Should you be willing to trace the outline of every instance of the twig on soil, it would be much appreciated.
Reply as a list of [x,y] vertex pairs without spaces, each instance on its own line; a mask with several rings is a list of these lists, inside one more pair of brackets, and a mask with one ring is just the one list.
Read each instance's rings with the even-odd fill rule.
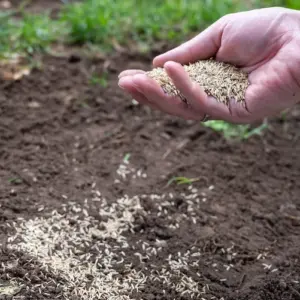
[[243,274],[238,286],[239,289],[242,287],[247,277],[247,275],[245,274]]
[[181,150],[190,142],[190,138],[185,138],[187,139],[182,140],[176,147],[177,150]]
[[164,159],[165,159],[171,154],[173,150],[183,150],[191,140],[190,138],[185,138],[187,139],[184,139],[173,148],[176,148],[172,150],[171,148],[167,149],[168,150],[164,153],[163,158]]
[[284,215],[284,217],[294,220],[300,221],[300,217],[290,215],[286,214],[282,214]]
[[169,148],[169,150],[168,148],[166,152],[165,152],[163,156],[163,160],[164,160],[171,154],[172,150]]

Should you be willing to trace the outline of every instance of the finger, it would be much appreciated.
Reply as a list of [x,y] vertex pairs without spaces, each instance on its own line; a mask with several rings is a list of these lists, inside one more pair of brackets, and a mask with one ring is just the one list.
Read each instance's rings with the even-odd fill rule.
[[132,76],[125,76],[124,78],[120,79],[119,84],[119,85],[122,89],[127,91],[131,96],[131,97],[137,101],[141,104],[146,105],[152,108],[153,109],[159,110],[159,108],[154,104],[149,102],[146,97],[135,88],[132,81]]
[[183,95],[188,101],[188,102],[194,110],[202,110],[202,104],[205,100],[207,98],[207,94],[201,89],[194,90],[198,87],[194,84],[191,80],[189,76],[185,70],[183,66],[175,62],[168,62],[163,66],[166,72],[176,87]]
[[181,65],[177,63],[173,62],[169,62],[164,65],[164,68],[176,87],[182,94],[187,100],[191,108],[190,109],[200,114],[204,113],[209,115],[214,119],[219,119],[232,122],[235,122],[247,117],[248,113],[244,107],[234,101],[230,102],[230,107],[224,104],[219,102],[213,97],[209,97],[200,86],[196,83],[191,81],[187,73]]
[[137,91],[143,95],[147,98],[149,102],[151,98],[156,100],[152,102],[154,103],[159,102],[155,97],[160,98],[160,99],[164,97],[164,93],[160,86],[156,84],[156,82],[147,76],[143,74],[136,74],[132,76],[125,76],[121,78],[120,79],[118,85],[123,89],[129,92]]
[[221,43],[222,34],[226,23],[223,18],[219,20],[198,35],[189,41],[163,54],[156,57],[153,61],[153,65],[156,67],[161,67],[168,61],[175,61],[182,64],[192,63],[198,60],[207,59],[215,55],[220,47]]
[[133,70],[126,70],[120,73],[118,77],[119,79],[125,76],[132,76],[136,74],[144,74],[145,72],[146,71],[135,69],[131,69]]
[[194,120],[203,118],[203,114],[202,116],[198,114],[194,111],[189,110],[186,104],[179,98],[166,95],[158,84],[152,79],[145,75],[137,75],[133,76],[133,80],[134,86],[140,93],[144,95],[151,104],[157,106],[161,111],[171,115],[173,115],[187,119],[191,119]]
[[[184,102],[180,99],[176,97],[172,97],[168,96],[161,92],[161,87],[157,86],[156,82],[152,82],[153,86],[147,86],[143,80],[143,78],[136,78],[134,83],[132,76],[126,76],[121,78],[119,82],[120,87],[125,90],[131,95],[133,99],[144,105],[151,107],[152,109],[159,110],[163,112],[189,120],[201,120],[205,117],[203,112],[190,110]],[[151,81],[148,77],[146,79],[148,83]],[[144,94],[145,94],[149,97],[147,98]],[[148,98],[152,100],[150,102]]]

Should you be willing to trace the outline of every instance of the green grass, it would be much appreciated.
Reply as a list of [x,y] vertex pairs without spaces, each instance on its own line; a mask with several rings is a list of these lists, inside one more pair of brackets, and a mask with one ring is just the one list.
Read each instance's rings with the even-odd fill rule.
[[2,57],[10,57],[15,54],[31,54],[38,51],[44,50],[54,42],[58,40],[58,37],[62,35],[61,22],[52,20],[50,18],[47,14],[35,15],[30,15],[24,12],[21,19],[16,19],[14,16],[14,12],[7,12],[9,13],[0,12],[0,53]]
[[298,0],[262,0],[247,1],[225,0],[167,0],[163,1],[159,0],[129,0],[125,1],[113,0],[86,0],[82,2],[66,5],[61,15],[61,19],[66,23],[69,30],[69,37],[72,42],[81,44],[86,43],[92,43],[101,44],[104,46],[112,46],[116,41],[125,45],[129,42],[134,41],[143,45],[151,45],[152,42],[159,40],[178,42],[185,40],[190,33],[198,32],[223,16],[227,14],[253,8],[258,8],[274,6],[281,6],[299,9],[300,5]]
[[85,109],[89,109],[91,107],[88,105],[89,104],[84,101],[82,101],[81,103],[80,101],[80,106]]
[[295,9],[300,10],[300,2],[297,0],[285,0],[284,2],[283,0],[285,7],[287,7],[293,9]]
[[168,181],[167,186],[171,185],[174,181],[177,185],[184,185],[182,184],[190,185],[195,182],[199,181],[199,178],[189,178],[181,176],[177,177],[173,177]]
[[105,88],[108,86],[108,81],[107,77],[108,75],[107,73],[103,73],[101,76],[94,74],[90,79],[90,84],[95,85],[100,85]]
[[18,184],[22,183],[22,179],[16,178],[9,178],[8,181],[10,183]]
[[134,41],[144,43],[150,43],[156,40],[175,41],[179,41],[183,39],[190,33],[194,31],[198,31],[227,13],[237,11],[243,8],[239,1],[225,0],[226,1],[214,0],[205,1],[193,0],[168,0],[164,1],[156,0],[151,1],[145,0],[141,0],[137,1],[133,0],[122,1],[116,0],[88,0],[78,3],[66,5],[61,15],[61,19],[67,24],[71,41],[75,43],[100,43],[107,46],[112,46],[115,41],[125,45],[129,41]]
[[267,128],[268,126],[267,122],[265,122],[259,126],[254,128],[253,128],[249,125],[239,125],[233,124],[223,121],[219,121],[211,120],[213,121],[208,121],[202,124],[204,125],[204,126],[212,129],[217,132],[219,132],[227,139],[235,139],[244,140],[248,139],[252,136],[257,135],[261,136]]
[[197,33],[221,17],[227,14],[256,7],[282,6],[300,9],[299,0],[265,0],[261,1],[213,0],[167,0],[163,1],[157,0],[150,1],[146,0],[85,0],[80,2],[65,4],[58,18],[53,20],[45,13],[38,15],[31,15],[24,13],[23,6],[17,10],[23,14],[21,19],[12,18],[15,12],[5,13],[0,11],[0,55],[5,56],[14,53],[31,54],[37,51],[44,51],[54,42],[63,40],[69,43],[98,45],[102,50],[110,49],[117,44],[125,46],[134,43],[142,50],[148,51],[156,41],[162,41],[171,42],[175,44],[187,40],[192,33]]
[[125,163],[129,163],[129,158],[130,160],[131,154],[130,153],[126,153],[123,159],[123,160]]

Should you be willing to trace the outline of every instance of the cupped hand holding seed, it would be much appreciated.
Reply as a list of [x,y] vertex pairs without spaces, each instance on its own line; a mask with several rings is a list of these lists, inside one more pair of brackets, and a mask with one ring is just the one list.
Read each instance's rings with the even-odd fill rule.
[[[174,49],[155,58],[153,63],[155,68],[163,68],[173,84],[186,101],[182,101],[182,98],[167,94],[158,82],[142,70],[126,70],[119,75],[119,86],[131,94],[133,98],[141,103],[168,114],[177,116],[187,119],[202,120],[205,115],[209,115],[210,119],[223,120],[234,123],[250,123],[279,113],[283,110],[290,108],[300,101],[300,12],[282,8],[267,8],[227,15],[216,22],[191,40]],[[232,98],[225,103],[206,93],[204,88],[191,79],[184,66],[201,60],[207,60],[214,57],[216,61],[224,62],[235,66],[248,74],[249,85],[244,94],[245,101],[240,102]],[[224,77],[219,85],[224,84]]]

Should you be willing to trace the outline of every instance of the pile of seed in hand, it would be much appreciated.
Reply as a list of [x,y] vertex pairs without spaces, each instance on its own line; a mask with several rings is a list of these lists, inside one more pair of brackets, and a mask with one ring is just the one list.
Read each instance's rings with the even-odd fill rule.
[[[228,105],[229,100],[233,99],[238,102],[245,102],[245,94],[246,90],[249,85],[248,79],[248,75],[244,72],[232,65],[211,59],[208,60],[203,60],[184,66],[184,68],[192,80],[200,85],[209,96],[213,96],[218,101]],[[163,68],[156,68],[146,74],[156,81],[168,95],[180,97],[183,101],[187,102],[185,98],[176,88]]]

